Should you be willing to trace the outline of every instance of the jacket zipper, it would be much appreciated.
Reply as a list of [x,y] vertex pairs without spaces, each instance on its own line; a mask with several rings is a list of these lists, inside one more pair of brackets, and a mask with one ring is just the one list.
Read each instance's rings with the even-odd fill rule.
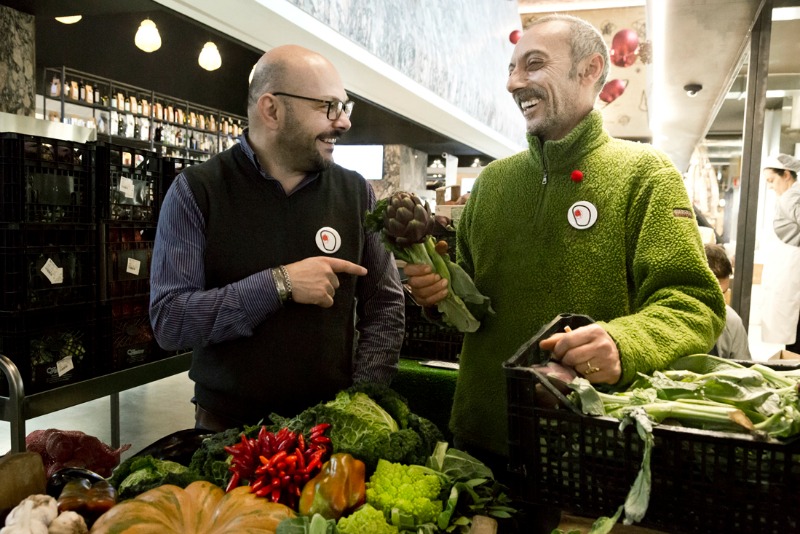
[[548,181],[548,176],[547,163],[545,159],[544,150],[543,144],[540,144],[540,151],[541,159],[542,163],[543,175],[542,185],[546,185]]

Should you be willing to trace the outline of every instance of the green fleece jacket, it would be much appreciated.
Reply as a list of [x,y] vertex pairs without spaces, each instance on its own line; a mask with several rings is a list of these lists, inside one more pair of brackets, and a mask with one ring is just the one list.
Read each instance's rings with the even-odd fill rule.
[[[561,313],[587,314],[604,327],[617,344],[623,366],[620,385],[630,383],[637,374],[663,368],[680,356],[709,351],[725,325],[725,303],[717,281],[710,271],[682,177],[672,163],[652,146],[611,138],[603,128],[600,112],[592,111],[565,139],[542,143],[529,135],[529,150],[489,164],[479,176],[457,227],[457,257],[482,293],[490,297],[496,315],[485,318],[479,331],[465,336],[450,426],[455,436],[469,444],[501,454],[507,454],[507,412],[506,383],[502,365],[545,324]],[[586,202],[596,207],[596,221],[586,227],[590,209]],[[582,179],[572,180],[573,171],[581,171]]]

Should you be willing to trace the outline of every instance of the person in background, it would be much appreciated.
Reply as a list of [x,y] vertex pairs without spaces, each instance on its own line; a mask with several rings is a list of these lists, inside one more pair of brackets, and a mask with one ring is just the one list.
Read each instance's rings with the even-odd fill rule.
[[768,185],[777,195],[773,225],[774,232],[768,232],[765,247],[766,252],[762,278],[764,300],[762,308],[762,340],[769,343],[784,344],[789,351],[800,353],[800,186],[797,181],[797,174],[800,170],[800,160],[786,154],[780,154],[767,158],[763,164],[763,175]]
[[395,375],[404,332],[404,298],[393,256],[381,245],[378,235],[364,231],[363,214],[375,206],[374,191],[362,176],[334,164],[334,145],[349,128],[352,106],[335,66],[319,54],[298,46],[280,46],[265,53],[257,63],[248,96],[248,128],[240,138],[240,143],[203,163],[186,168],[166,193],[160,215],[152,261],[150,318],[157,341],[165,350],[193,349],[190,377],[195,383],[196,425],[214,431],[257,423],[273,412],[290,417],[361,380],[389,384]]
[[[748,343],[748,334],[738,313],[730,306],[726,304],[726,323],[724,329],[710,353],[727,359],[750,360],[751,356]],[[714,244],[705,244],[705,251],[710,268],[717,279],[724,295],[729,289],[733,270],[732,264],[723,246]]]
[[[649,145],[612,139],[604,129],[602,115],[593,107],[609,71],[609,52],[601,34],[586,21],[567,15],[549,15],[533,21],[515,47],[508,69],[507,88],[526,121],[528,150],[491,163],[480,173],[462,214],[457,231],[457,258],[483,294],[489,296],[496,315],[485,317],[478,332],[465,334],[450,425],[457,446],[466,450],[494,468],[501,481],[508,477],[508,425],[506,384],[502,365],[547,322],[564,312],[588,315],[598,322],[541,341],[540,347],[594,384],[628,385],[638,374],[664,368],[677,357],[709,351],[724,326],[725,303],[719,285],[708,267],[688,194],[680,173],[666,156]],[[426,266],[409,264],[404,270],[416,301],[430,308],[447,295],[448,285]],[[557,511],[533,507],[517,527],[518,532],[550,532],[560,519]]]

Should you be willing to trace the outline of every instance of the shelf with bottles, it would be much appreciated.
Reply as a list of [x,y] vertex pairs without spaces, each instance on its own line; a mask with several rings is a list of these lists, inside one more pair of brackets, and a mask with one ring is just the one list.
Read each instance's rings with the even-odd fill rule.
[[[99,139],[105,137],[116,143],[123,139],[140,143],[149,143],[149,148],[162,154],[197,159],[206,159],[212,155],[233,145],[245,128],[246,118],[226,113],[153,91],[64,67],[45,69],[43,81],[42,116],[47,119],[63,122],[83,124],[97,129]],[[56,110],[48,109],[47,101],[56,101],[60,104]]]

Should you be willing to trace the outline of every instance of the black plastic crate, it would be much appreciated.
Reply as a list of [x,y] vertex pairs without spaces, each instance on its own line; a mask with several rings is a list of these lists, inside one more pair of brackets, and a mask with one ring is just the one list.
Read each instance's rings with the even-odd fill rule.
[[419,359],[429,359],[449,361],[457,361],[460,353],[464,335],[456,329],[436,324],[427,319],[423,314],[422,308],[406,295],[405,318],[405,333],[401,351],[401,355]]
[[[61,307],[56,309],[16,313],[0,312],[0,352],[12,360],[19,369],[26,395],[43,391],[93,377],[97,350],[96,323],[96,307],[92,305]],[[0,395],[9,396],[7,380],[0,380]]]
[[156,229],[152,223],[120,222],[100,223],[101,233],[100,246],[102,250],[100,270],[102,274],[100,297],[102,302],[112,299],[149,295],[150,286],[149,281],[150,269]]
[[98,143],[95,150],[96,154],[95,165],[98,207],[98,217],[106,221],[135,221],[157,223],[161,194],[161,167],[160,158],[157,153],[139,148],[107,143]]
[[136,298],[120,299],[101,305],[100,314],[102,358],[98,360],[98,370],[102,373],[108,373],[125,369],[158,360],[173,354],[160,348],[155,340],[149,318],[149,297],[138,297]]
[[13,133],[0,133],[0,222],[17,223],[31,222],[42,223],[95,223],[93,175],[93,146],[88,144]]
[[0,311],[14,312],[66,305],[94,303],[96,299],[96,225],[44,224],[32,224],[0,224],[0,275],[3,279],[0,300]]
[[[652,487],[649,506],[641,525],[673,533],[706,533],[710,532],[763,533],[796,532],[800,529],[800,440],[796,438],[786,441],[760,440],[745,434],[709,431],[655,424],[653,432],[655,444],[651,457]],[[578,414],[561,406],[555,409],[537,406],[537,377],[530,369],[527,351],[521,351],[505,364],[508,400],[510,469],[518,475],[516,491],[521,500],[552,506],[576,515],[588,517],[611,516],[624,501],[641,465],[644,446],[633,425],[620,432],[620,421],[609,417],[595,417]]]

